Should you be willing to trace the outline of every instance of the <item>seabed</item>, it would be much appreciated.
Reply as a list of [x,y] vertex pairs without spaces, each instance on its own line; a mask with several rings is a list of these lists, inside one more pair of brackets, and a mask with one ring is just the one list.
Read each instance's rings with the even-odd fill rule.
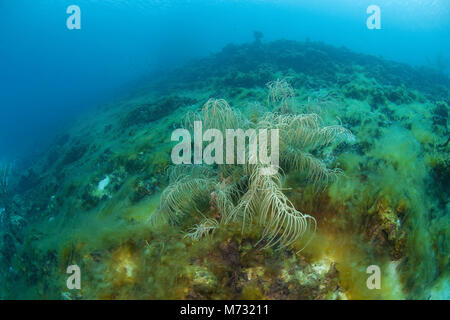
[[[316,42],[279,41],[268,43],[256,42],[242,45],[229,45],[220,52],[139,84],[128,93],[84,116],[24,172],[2,165],[0,265],[0,299],[449,299],[449,194],[450,186],[449,125],[450,81],[447,76],[432,70],[420,69]],[[292,154],[281,162],[282,171],[275,180],[259,178],[256,170],[223,165],[201,166],[203,173],[192,168],[171,169],[172,131],[185,126],[190,115],[214,124],[214,116],[226,116],[227,121],[241,121],[250,127],[262,126],[269,113],[270,124],[291,129]],[[80,290],[69,290],[66,285],[69,265],[79,265],[82,277]],[[380,289],[369,289],[367,267],[377,265],[381,271]],[[317,122],[300,125],[303,115],[317,115]],[[275,207],[279,199],[288,200],[284,206]],[[324,128],[340,128],[332,134]],[[303,221],[309,228],[297,230]],[[316,137],[313,146],[306,137]],[[242,204],[252,204],[247,212]]]

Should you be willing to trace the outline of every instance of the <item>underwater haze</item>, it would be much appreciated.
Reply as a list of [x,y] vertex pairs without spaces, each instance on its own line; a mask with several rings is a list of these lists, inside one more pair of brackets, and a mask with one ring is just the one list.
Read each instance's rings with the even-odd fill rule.
[[[450,100],[450,2],[446,0],[166,0],[0,0],[0,271],[0,299],[450,299],[450,203],[449,108]],[[226,163],[218,158],[230,150],[232,159],[252,152],[252,146],[218,146],[229,130],[269,132],[272,174],[266,175],[267,163]],[[70,287],[67,280],[69,265],[83,273],[82,282]],[[370,270],[380,270],[381,280],[369,285]],[[214,143],[202,134],[213,129]],[[203,127],[198,143],[198,123]]]
[[[448,67],[450,43],[450,2],[443,0],[376,1],[383,10],[382,30],[368,30],[365,23],[367,17],[366,8],[373,2],[364,0],[314,1],[301,0],[269,1],[200,1],[169,0],[165,1],[142,0],[128,1],[50,1],[6,0],[1,3],[0,36],[1,100],[0,150],[3,158],[19,157],[23,154],[36,154],[43,142],[48,144],[55,132],[86,109],[104,101],[130,82],[157,70],[170,70],[191,58],[204,56],[218,51],[228,43],[242,43],[252,41],[253,30],[264,32],[264,42],[280,39],[320,41],[410,64],[436,67],[437,59],[445,60]],[[82,29],[73,31],[66,28],[67,7],[73,4],[79,5],[82,10]]]

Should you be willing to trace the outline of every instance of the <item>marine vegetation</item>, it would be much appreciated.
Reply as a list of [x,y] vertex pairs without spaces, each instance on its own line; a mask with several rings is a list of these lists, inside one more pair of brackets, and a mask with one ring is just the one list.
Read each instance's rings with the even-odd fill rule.
[[8,163],[5,164],[0,162],[0,199],[1,215],[2,219],[6,224],[9,220],[9,205],[8,200],[9,202],[8,195],[9,197],[8,190],[8,185],[10,170],[10,164]]
[[7,192],[8,180],[9,175],[10,171],[10,164],[8,163],[6,164],[0,163],[0,190],[1,194],[5,194]]
[[[241,221],[243,230],[256,221],[263,227],[260,243],[266,248],[277,245],[280,249],[300,240],[308,231],[316,229],[316,221],[312,216],[299,212],[283,192],[283,175],[277,172],[268,175],[264,166],[255,164],[235,165],[219,164],[214,171],[208,172],[206,168],[199,169],[187,167],[185,171],[175,166],[170,172],[171,182],[161,195],[161,204],[156,216],[165,215],[173,224],[194,208],[200,215],[204,215],[195,204],[197,200],[210,198],[209,215],[216,215],[217,221],[207,218],[197,226],[198,231],[189,233],[195,238],[213,231],[220,225],[225,225],[230,221]],[[290,103],[292,108],[297,107],[288,100],[294,96],[294,91],[285,80],[278,80],[268,84],[269,89],[268,100],[275,110],[285,108],[284,113],[269,112],[256,119],[249,120],[236,110],[232,109],[225,100],[208,100],[199,113],[188,116],[187,123],[192,123],[193,119],[199,119],[203,121],[205,129],[219,129],[224,136],[226,129],[257,129],[265,128],[278,129],[280,133],[279,149],[281,168],[283,172],[301,174],[305,182],[317,188],[325,186],[342,172],[338,168],[329,169],[315,154],[319,154],[326,148],[354,138],[350,131],[339,125],[321,126],[319,116],[315,114],[302,114],[286,113],[286,106]],[[246,154],[250,154],[248,148]]]
[[[0,166],[0,215],[3,224],[0,231],[0,298],[61,299],[449,299],[450,207],[449,131],[450,78],[444,74],[338,48],[318,42],[277,41],[265,43],[257,33],[252,43],[227,46],[217,53],[138,83],[127,93],[87,113],[29,165]],[[171,154],[175,144],[170,135],[178,128],[195,129],[195,121],[201,121],[204,129],[214,128],[224,134],[226,129],[279,132],[279,163],[276,169],[261,162],[253,162],[251,144],[246,145],[244,164],[173,164]],[[78,264],[82,273],[81,290],[69,290],[66,285],[68,265]],[[377,265],[381,271],[381,288],[372,290],[367,287],[367,267]],[[266,155],[275,150],[271,142]],[[244,156],[234,151],[234,159]]]

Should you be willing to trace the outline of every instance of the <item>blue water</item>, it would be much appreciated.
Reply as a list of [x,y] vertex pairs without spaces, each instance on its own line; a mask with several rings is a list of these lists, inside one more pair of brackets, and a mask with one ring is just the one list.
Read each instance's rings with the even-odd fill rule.
[[[138,0],[134,1],[42,0],[0,0],[0,159],[15,159],[36,154],[48,144],[54,136],[87,110],[114,97],[127,83],[156,70],[168,70],[194,57],[204,56],[220,50],[226,44],[252,41],[254,29],[264,33],[263,41],[282,39],[323,41],[330,44],[411,64],[432,66],[437,56],[448,62],[450,49],[450,0],[369,0],[326,0],[248,1],[216,0],[168,1]],[[68,30],[66,26],[66,8],[73,3],[81,8],[82,30]],[[381,7],[381,30],[368,30],[366,26],[366,9],[371,3]]]

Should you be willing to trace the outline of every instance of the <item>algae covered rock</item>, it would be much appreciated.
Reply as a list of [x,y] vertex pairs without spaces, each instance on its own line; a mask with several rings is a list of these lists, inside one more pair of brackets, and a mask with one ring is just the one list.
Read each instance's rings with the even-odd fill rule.
[[189,295],[187,296],[196,294],[197,295],[207,295],[213,293],[217,289],[218,281],[215,275],[205,267],[195,265],[191,267],[190,266],[188,272],[192,278],[191,283],[193,292],[187,294]]
[[401,200],[397,206],[397,210],[393,209],[386,198],[381,197],[369,211],[375,214],[371,220],[372,225],[368,231],[368,236],[371,241],[381,252],[386,245],[390,248],[390,256],[392,260],[399,260],[404,254],[405,240],[406,234],[402,227],[400,216],[404,215],[408,208],[407,202],[405,200]]

